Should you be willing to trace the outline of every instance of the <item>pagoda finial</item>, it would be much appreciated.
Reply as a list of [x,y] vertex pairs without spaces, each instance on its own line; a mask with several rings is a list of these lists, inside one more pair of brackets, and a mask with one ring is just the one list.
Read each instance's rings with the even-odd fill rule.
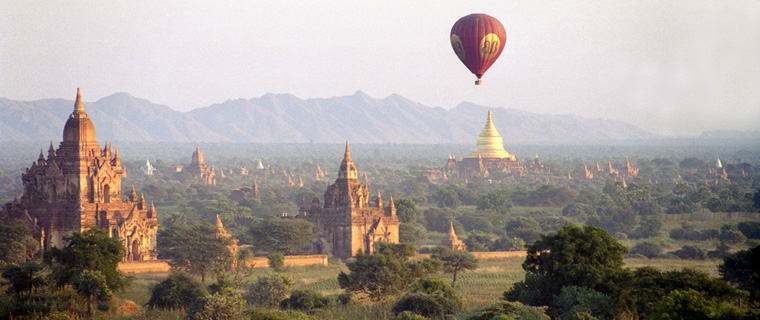
[[80,88],[77,88],[77,95],[75,103],[75,112],[84,112],[84,105],[81,97]]
[[350,160],[350,154],[349,149],[348,142],[346,139],[346,144],[344,156],[344,160]]
[[389,200],[390,204],[389,202],[389,208],[390,206],[391,210],[395,210],[395,206],[393,198],[393,195],[391,195]]
[[380,191],[378,189],[377,194],[377,199],[376,203],[378,208],[382,208],[384,206]]
[[44,156],[43,151],[44,150],[40,149],[40,153],[38,159],[38,161],[45,161],[45,157]]
[[453,221],[450,221],[449,239],[453,239],[454,240],[458,239],[453,226]]
[[217,214],[216,217],[216,225],[218,233],[226,233],[226,231],[224,229],[223,224],[220,218],[219,214]]
[[51,140],[50,146],[48,152],[48,158],[55,156],[55,149]]

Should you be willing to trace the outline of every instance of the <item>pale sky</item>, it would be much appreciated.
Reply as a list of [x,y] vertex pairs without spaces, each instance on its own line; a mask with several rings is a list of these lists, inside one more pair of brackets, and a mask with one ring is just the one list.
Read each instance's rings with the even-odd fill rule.
[[[359,90],[379,99],[395,93],[428,106],[449,109],[464,101],[485,105],[552,114],[575,114],[586,117],[624,120],[654,133],[692,136],[708,129],[760,130],[760,2],[755,0],[737,1],[687,1],[665,0],[623,1],[415,1],[401,0],[365,1],[22,1],[0,0],[0,97],[19,100],[75,97],[76,87],[81,87],[85,101],[93,101],[120,91],[183,111],[204,107],[230,99],[259,97],[267,93],[290,93],[303,99],[350,95]],[[483,77],[483,86],[474,86],[475,77],[457,59],[449,43],[450,27],[461,17],[471,13],[486,13],[502,21],[508,38],[502,55]]]

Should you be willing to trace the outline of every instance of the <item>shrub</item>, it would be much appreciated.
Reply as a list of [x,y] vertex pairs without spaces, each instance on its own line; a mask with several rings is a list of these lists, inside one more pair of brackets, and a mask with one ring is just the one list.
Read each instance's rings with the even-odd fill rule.
[[392,318],[392,320],[423,320],[428,319],[428,318],[412,313],[408,311],[405,311]]
[[203,285],[198,281],[189,276],[187,273],[180,271],[175,271],[170,274],[168,278],[158,284],[152,289],[150,298],[147,304],[149,308],[172,309],[177,309],[188,308],[198,300],[206,296],[207,292]]
[[734,244],[741,244],[745,242],[746,238],[744,234],[738,230],[736,225],[725,225],[720,229],[719,240]]
[[490,251],[519,251],[524,250],[526,245],[524,240],[519,238],[513,237],[505,236],[493,242],[489,247]]
[[523,239],[528,244],[532,243],[540,237],[542,230],[537,221],[530,217],[516,217],[511,219],[506,223],[505,231],[510,235],[519,238]]
[[287,309],[295,309],[309,311],[326,307],[330,305],[332,300],[330,298],[324,297],[315,291],[309,290],[294,290],[290,297],[280,302],[280,308]]
[[292,311],[270,310],[252,309],[244,312],[248,319],[265,320],[310,320],[314,318],[300,312]]
[[399,226],[399,243],[405,243],[420,244],[428,237],[427,232],[423,226],[417,224],[411,223],[401,223]]
[[427,278],[421,279],[412,284],[412,291],[401,297],[393,306],[392,310],[394,314],[398,314],[404,311],[409,311],[426,317],[435,316],[441,317],[447,314],[456,314],[462,307],[462,302],[450,286],[440,279]]
[[575,319],[579,313],[585,313],[596,318],[611,319],[614,317],[615,309],[615,304],[611,297],[595,290],[583,287],[573,286],[563,287],[560,295],[555,298],[554,304],[560,314],[560,319]]
[[273,253],[267,256],[267,257],[269,264],[269,266],[277,272],[281,272],[283,268],[284,264],[284,257],[282,254],[278,253]]
[[685,245],[679,250],[673,253],[678,257],[682,259],[699,260],[706,260],[707,256],[706,252],[702,249],[696,246],[690,245]]
[[245,307],[245,303],[239,294],[219,293],[215,293],[200,300],[195,306],[188,310],[189,318],[195,320],[231,320],[240,318]]
[[246,299],[247,300],[252,303],[268,306],[276,306],[286,297],[294,283],[293,279],[285,275],[278,273],[261,276],[250,286]]
[[351,292],[346,292],[339,294],[337,297],[337,301],[343,305],[355,304],[358,303],[358,298]]
[[661,255],[663,248],[658,244],[650,242],[641,242],[636,245],[631,249],[630,254],[640,254],[648,258],[655,258]]
[[737,227],[737,229],[741,232],[749,239],[760,239],[760,222],[740,222]]
[[481,320],[504,319],[523,319],[548,320],[552,319],[546,314],[547,307],[533,307],[525,305],[519,302],[500,301],[492,305],[479,310],[473,315],[466,319],[469,320]]

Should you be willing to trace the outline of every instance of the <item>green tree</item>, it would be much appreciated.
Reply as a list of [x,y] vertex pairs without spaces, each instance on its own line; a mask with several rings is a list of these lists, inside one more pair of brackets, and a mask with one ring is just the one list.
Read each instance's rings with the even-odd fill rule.
[[760,301],[760,269],[757,267],[760,266],[760,245],[758,245],[748,250],[743,250],[727,256],[723,259],[723,263],[718,268],[719,272],[723,280],[736,285],[741,289],[750,292],[750,298],[754,301]]
[[396,208],[396,212],[399,219],[402,223],[416,223],[419,215],[417,207],[414,200],[406,198],[400,198],[393,201]]
[[500,301],[492,305],[476,311],[474,315],[470,316],[467,320],[504,320],[515,319],[548,320],[552,319],[546,314],[547,307],[543,306],[539,307],[533,307],[525,305],[519,302]]
[[596,216],[596,209],[592,205],[584,203],[576,203],[565,206],[562,211],[562,215],[566,217],[572,218],[581,223],[585,222],[589,217]]
[[33,238],[27,226],[22,222],[17,220],[7,224],[5,223],[0,224],[0,262],[21,264],[31,259],[40,251],[40,243]]
[[180,271],[173,271],[168,278],[157,284],[151,291],[151,296],[147,304],[149,308],[172,309],[186,309],[208,294],[204,286],[196,280],[190,277],[187,273]]
[[124,288],[128,283],[127,279],[117,270],[118,263],[123,259],[125,252],[123,245],[118,239],[112,238],[103,230],[93,227],[84,232],[75,232],[63,238],[67,246],[60,248],[54,247],[44,253],[45,263],[52,266],[52,277],[60,287],[71,283],[74,278],[86,270],[97,271],[104,277],[108,289],[112,291],[118,291]]
[[44,267],[34,260],[21,265],[9,264],[2,268],[2,277],[8,280],[2,284],[4,285],[8,285],[7,291],[13,294],[18,301],[28,294],[32,293],[34,289],[45,285],[46,283],[45,279],[40,275]]
[[280,308],[285,309],[294,309],[306,311],[311,311],[317,309],[321,309],[330,306],[333,300],[328,297],[324,297],[320,294],[312,290],[307,289],[305,290],[295,290],[291,293],[290,297],[280,302]]
[[449,273],[453,273],[453,278],[452,285],[456,282],[458,273],[468,270],[474,270],[478,268],[478,260],[470,252],[457,250],[452,250],[446,247],[440,246],[434,248],[431,257],[433,259],[440,260],[443,264],[444,272]]
[[409,311],[425,317],[435,317],[442,318],[446,315],[455,314],[461,310],[462,306],[462,302],[451,287],[440,279],[428,278],[423,278],[411,284],[411,291],[405,294],[393,305],[392,310],[394,314],[399,314],[405,311]]
[[456,209],[461,203],[458,197],[458,193],[450,188],[437,188],[436,192],[432,196],[432,198],[438,206],[440,208],[445,208]]
[[[432,207],[425,211],[426,229],[430,231],[444,232],[445,233],[449,231],[450,226],[449,222],[455,219],[454,213],[450,211]],[[461,224],[457,221],[454,221],[455,227],[455,231],[458,224],[461,229]],[[457,233],[462,234],[460,232],[464,230],[462,230]]]
[[256,281],[249,288],[246,298],[249,302],[256,304],[267,306],[278,306],[280,302],[286,298],[295,282],[291,277],[280,273],[275,273],[273,274],[265,275],[258,277]]
[[284,257],[282,254],[278,253],[273,253],[267,256],[270,268],[274,269],[277,272],[282,272],[282,271],[284,264]]
[[528,246],[527,256],[522,266],[526,273],[525,280],[517,283],[508,291],[504,295],[506,300],[523,302],[532,305],[550,305],[556,296],[560,294],[563,287],[570,286],[586,287],[607,294],[611,293],[615,280],[623,265],[623,255],[627,253],[627,249],[603,229],[587,225],[582,228],[577,226],[565,226],[552,235],[541,235],[541,239]]
[[195,306],[188,310],[189,318],[193,320],[233,320],[240,319],[245,308],[245,302],[242,298],[241,295],[233,292],[219,292],[203,297]]
[[402,222],[399,226],[399,243],[407,243],[418,244],[427,239],[427,232],[424,227],[417,224],[407,223]]
[[630,275],[620,278],[621,287],[626,287],[617,295],[627,295],[633,297],[634,303],[630,309],[642,318],[646,319],[656,310],[656,306],[671,292],[675,290],[693,290],[707,294],[711,298],[723,300],[732,300],[742,295],[721,279],[712,278],[704,272],[686,268],[682,270],[662,271],[652,267],[644,267],[634,270]]
[[502,192],[492,191],[480,197],[477,202],[477,207],[476,207],[478,211],[488,211],[500,214],[505,215],[510,212],[513,205],[511,200],[508,195]]
[[505,229],[508,235],[512,236],[517,237],[524,240],[528,244],[532,243],[537,240],[540,236],[542,231],[541,228],[536,220],[530,217],[516,217],[509,220],[506,225]]
[[647,238],[659,236],[660,229],[661,229],[663,224],[661,218],[654,216],[647,216],[642,218],[638,228],[632,233],[631,237],[637,239],[643,238]]
[[371,299],[377,301],[399,293],[409,284],[415,280],[440,269],[441,265],[440,261],[428,259],[413,261],[407,261],[416,253],[415,245],[405,243],[395,244],[381,242],[376,244],[376,250],[371,254],[365,254],[360,251],[354,258],[345,264],[350,273],[341,272],[338,276],[338,282],[341,288],[349,292],[357,292],[365,294]]
[[203,224],[191,227],[175,226],[162,230],[158,233],[157,246],[159,251],[159,255],[164,259],[170,259],[169,264],[173,267],[201,277],[201,281],[205,283],[206,276],[212,272],[215,266],[229,264],[232,258],[230,252],[227,247],[231,242],[230,238],[217,237],[217,231],[215,227]]
[[92,314],[92,304],[95,302],[102,302],[109,301],[113,295],[106,282],[105,276],[96,270],[84,270],[77,274],[72,280],[72,284],[79,295],[86,299],[87,307],[87,314],[91,316]]
[[615,314],[616,308],[615,304],[611,297],[595,290],[583,287],[571,286],[561,288],[561,292],[555,299],[553,303],[559,314],[561,319],[573,319],[578,313],[585,313],[597,319],[613,319]]
[[742,312],[729,304],[724,302],[719,302],[714,298],[709,297],[706,293],[691,289],[685,290],[675,290],[665,296],[658,304],[655,312],[651,315],[651,319],[673,320],[712,319],[739,319],[744,318]]
[[556,187],[552,185],[543,185],[529,194],[528,201],[530,206],[565,206],[573,202],[578,193],[573,190],[564,186],[560,187]]
[[656,243],[652,242],[640,242],[634,246],[631,250],[631,254],[639,254],[651,259],[652,258],[656,258],[661,255],[663,250],[662,246]]
[[249,230],[253,246],[256,250],[271,253],[280,253],[284,255],[292,255],[303,254],[308,246],[313,236],[312,229],[314,224],[302,219],[279,219],[274,218],[261,221],[253,225]]

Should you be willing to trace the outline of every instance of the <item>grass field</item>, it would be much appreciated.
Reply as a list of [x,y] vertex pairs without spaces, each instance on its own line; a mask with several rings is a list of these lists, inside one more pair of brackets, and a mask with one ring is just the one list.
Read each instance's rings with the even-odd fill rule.
[[[513,284],[523,279],[525,273],[520,266],[525,258],[519,257],[514,258],[481,260],[479,268],[459,275],[455,288],[459,293],[467,309],[480,308],[494,303],[501,297],[503,292]],[[296,280],[295,289],[310,289],[326,295],[335,295],[342,292],[338,285],[337,276],[341,271],[347,271],[346,267],[338,262],[328,266],[294,267],[285,268],[285,273]],[[312,314],[319,319],[391,319],[390,303],[369,303],[352,306],[335,306]],[[679,270],[685,267],[693,268],[707,273],[713,276],[718,276],[717,267],[721,260],[707,260],[699,261],[663,258],[657,259],[627,258],[625,262],[626,267],[633,268],[651,266],[664,270]],[[118,294],[120,298],[130,300],[143,307],[148,301],[152,287],[167,276],[167,272],[135,275],[132,285],[125,291]],[[119,319],[181,319],[185,314],[181,311],[144,311],[136,315]],[[271,273],[271,270],[262,268],[255,271],[253,278],[260,275]],[[450,282],[453,277],[449,274],[438,274],[437,277]]]
[[[459,293],[467,310],[483,307],[495,303],[511,285],[523,279],[525,274],[521,267],[524,257],[481,260],[478,269],[460,274],[454,287]],[[715,249],[716,241],[697,241],[675,240],[668,237],[669,231],[680,227],[684,223],[689,223],[697,230],[718,229],[724,224],[745,221],[758,221],[760,214],[754,213],[731,214],[723,213],[703,213],[688,215],[665,215],[660,237],[640,240],[621,239],[621,243],[629,248],[641,241],[651,241],[659,243],[665,248],[665,252],[671,252],[679,249],[684,245],[694,245],[707,250]],[[342,292],[337,281],[338,274],[342,271],[347,272],[347,268],[340,262],[331,260],[329,266],[287,267],[284,272],[295,280],[295,289],[310,289],[327,296],[336,295]],[[392,303],[366,303],[346,306],[336,305],[311,315],[318,319],[389,319],[393,316],[390,311]],[[679,270],[687,267],[704,272],[714,277],[719,276],[717,267],[723,260],[685,260],[674,258],[659,258],[655,259],[637,258],[625,258],[624,263],[626,268],[636,268],[650,266],[663,270]],[[127,290],[118,294],[119,298],[130,300],[142,307],[146,304],[150,296],[150,291],[153,286],[168,276],[168,273],[136,274],[132,284]],[[184,318],[184,311],[156,311],[144,310],[139,314],[119,319],[148,319],[155,320]],[[438,232],[429,232],[429,238],[421,247],[437,245],[446,234]],[[254,271],[251,280],[261,275],[272,273],[271,269],[261,268]],[[434,275],[450,283],[453,277],[449,274]],[[528,214],[531,210],[517,207],[514,214]],[[732,251],[746,249],[748,244],[732,245]],[[240,282],[240,290],[247,286]]]

